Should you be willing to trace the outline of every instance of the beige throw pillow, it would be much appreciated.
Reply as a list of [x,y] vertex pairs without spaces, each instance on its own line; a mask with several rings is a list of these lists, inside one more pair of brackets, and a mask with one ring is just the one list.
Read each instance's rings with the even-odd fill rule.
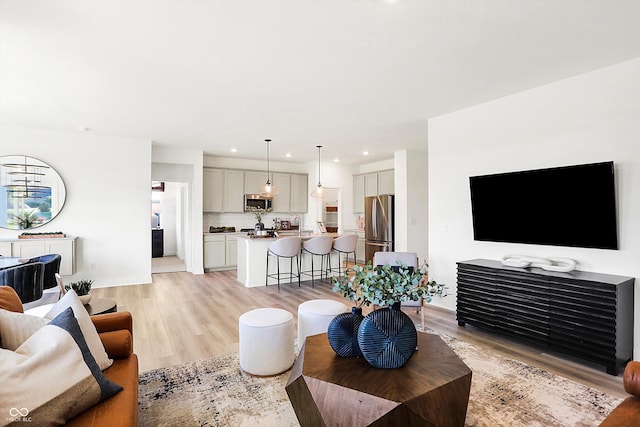
[[113,360],[109,358],[102,343],[95,327],[86,309],[73,289],[71,289],[62,297],[44,317],[47,319],[52,319],[62,312],[68,307],[72,308],[74,315],[78,322],[83,335],[92,354],[101,370],[105,370],[112,365]]
[[49,322],[49,320],[39,317],[27,315],[23,313],[12,312],[4,309],[0,309],[0,347],[6,349],[14,351],[25,341],[37,331]]

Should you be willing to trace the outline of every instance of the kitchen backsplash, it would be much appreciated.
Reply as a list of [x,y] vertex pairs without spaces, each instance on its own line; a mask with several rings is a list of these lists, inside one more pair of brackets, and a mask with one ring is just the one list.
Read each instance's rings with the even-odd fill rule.
[[[217,227],[236,227],[236,231],[244,228],[253,228],[257,221],[253,214],[249,213],[209,213],[203,215],[203,231],[208,231],[210,226]],[[290,221],[293,226],[297,218],[300,223],[302,223],[302,215],[294,216],[296,215],[278,214],[270,213],[262,217],[262,221],[268,229],[269,228],[274,227],[274,219],[277,218]]]

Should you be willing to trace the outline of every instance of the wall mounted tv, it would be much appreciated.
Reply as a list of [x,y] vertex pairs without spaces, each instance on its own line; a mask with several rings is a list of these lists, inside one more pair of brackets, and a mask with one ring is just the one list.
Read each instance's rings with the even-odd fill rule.
[[618,249],[615,185],[613,162],[596,163],[469,177],[470,184],[474,239],[480,241],[506,242],[605,249]]

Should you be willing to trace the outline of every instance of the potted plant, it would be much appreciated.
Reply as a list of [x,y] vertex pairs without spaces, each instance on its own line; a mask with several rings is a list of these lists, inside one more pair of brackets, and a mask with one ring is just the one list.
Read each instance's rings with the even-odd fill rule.
[[446,296],[446,286],[427,279],[428,266],[426,262],[418,271],[414,271],[401,262],[399,266],[388,265],[373,267],[370,263],[365,266],[355,265],[346,276],[333,278],[334,290],[355,303],[356,308],[372,304],[386,307],[373,311],[362,320],[357,331],[357,341],[361,353],[371,365],[380,368],[396,368],[404,365],[414,353],[417,342],[417,334],[415,326],[409,317],[399,309],[402,301],[416,301],[422,298],[429,303],[435,295]]
[[262,230],[264,229],[264,225],[262,222],[262,217],[268,213],[272,212],[272,208],[262,209],[264,208],[259,208],[251,206],[247,208],[249,212],[253,213],[257,221],[255,225],[255,230]]
[[82,279],[76,282],[71,282],[64,285],[65,290],[68,291],[71,289],[73,289],[79,297],[81,301],[84,305],[88,304],[91,298],[90,292],[93,282],[93,280],[86,279]]

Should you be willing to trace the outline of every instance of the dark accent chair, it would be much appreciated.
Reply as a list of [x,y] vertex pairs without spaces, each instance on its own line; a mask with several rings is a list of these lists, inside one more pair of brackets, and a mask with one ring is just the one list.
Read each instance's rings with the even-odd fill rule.
[[18,266],[0,270],[0,286],[4,285],[12,287],[16,292],[23,303],[31,302],[40,299],[43,295],[44,263],[39,262],[22,264]]
[[59,273],[61,260],[61,255],[57,254],[48,254],[29,259],[28,263],[35,263],[37,262],[44,263],[44,276],[43,289],[50,289],[58,286],[55,275],[57,273]]

